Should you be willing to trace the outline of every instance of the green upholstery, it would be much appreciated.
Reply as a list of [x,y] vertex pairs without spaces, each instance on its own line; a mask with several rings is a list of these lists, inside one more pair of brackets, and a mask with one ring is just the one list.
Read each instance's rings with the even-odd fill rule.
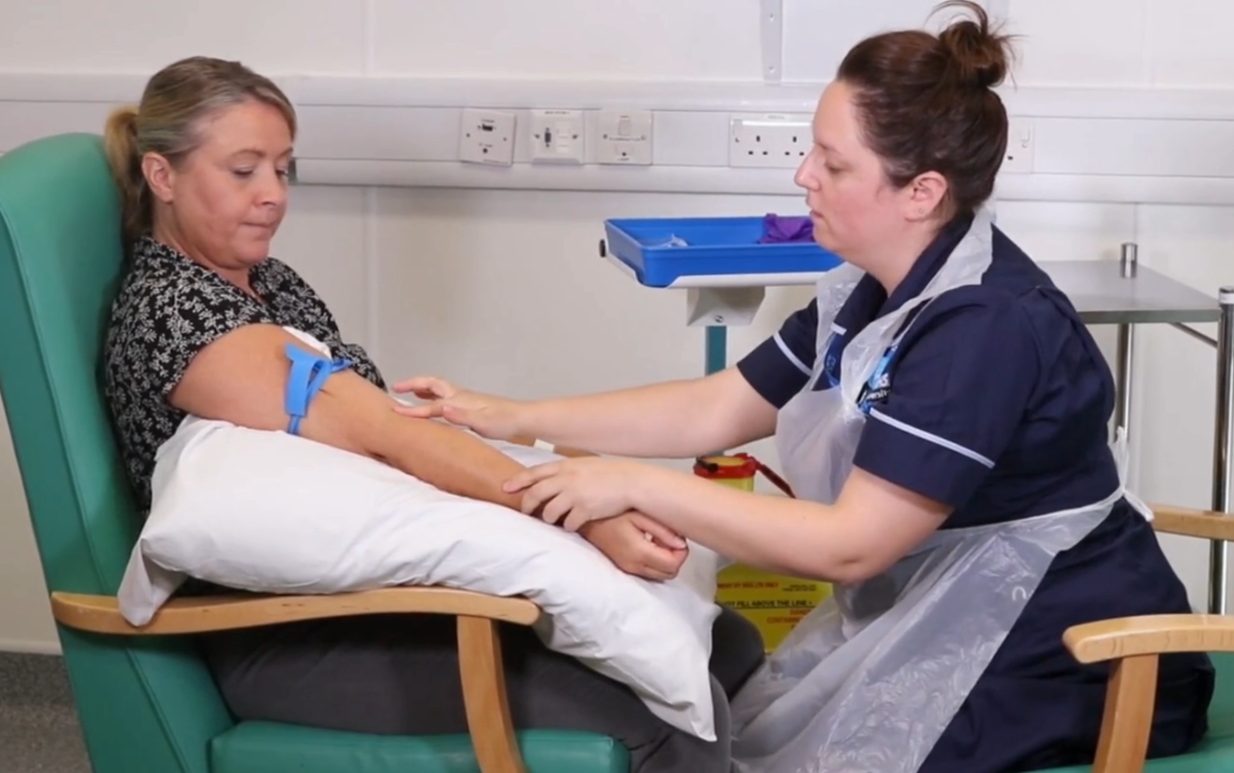
[[[244,722],[213,740],[210,754],[213,770],[229,773],[265,773],[276,770],[294,770],[298,773],[335,773],[339,771],[362,771],[366,773],[458,773],[476,770],[469,737],[461,735],[410,737],[374,736],[332,731],[307,731],[294,726],[255,722]],[[627,753],[616,741],[593,734],[570,731],[536,731],[521,735],[520,746],[526,763],[531,771],[593,771],[607,773],[627,773],[629,766]]]
[[[141,524],[123,473],[100,388],[100,358],[108,308],[123,273],[119,206],[97,135],[76,134],[43,139],[0,156],[0,329],[5,333],[0,355],[0,384],[48,588],[53,590],[114,595]],[[234,722],[192,642],[186,638],[104,637],[58,628],[87,747],[96,773],[233,773],[241,771],[477,771],[466,736],[415,738],[368,736],[265,723]],[[612,773],[628,769],[628,752],[610,738],[593,734],[530,730],[518,735],[532,773]]]

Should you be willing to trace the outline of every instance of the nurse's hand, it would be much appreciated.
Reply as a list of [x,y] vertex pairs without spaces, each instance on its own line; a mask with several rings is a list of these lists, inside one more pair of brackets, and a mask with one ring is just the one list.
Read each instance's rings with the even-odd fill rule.
[[559,461],[524,469],[502,486],[506,493],[524,492],[521,507],[524,513],[537,514],[546,522],[559,524],[570,531],[576,531],[589,522],[614,517],[634,508],[631,496],[633,485],[654,469],[631,461],[596,457],[585,457]]
[[403,415],[415,418],[442,418],[453,424],[470,429],[484,437],[500,440],[514,440],[520,433],[516,425],[518,401],[461,389],[446,380],[434,377],[422,376],[408,379],[394,384],[391,391],[401,394],[410,393],[423,400],[429,400],[426,404],[414,406],[403,405],[396,402],[395,411]]
[[688,554],[686,542],[677,535],[651,518],[636,512],[631,512],[613,518],[586,524],[578,532],[608,557],[617,567],[630,574],[652,580],[668,580],[675,577]]

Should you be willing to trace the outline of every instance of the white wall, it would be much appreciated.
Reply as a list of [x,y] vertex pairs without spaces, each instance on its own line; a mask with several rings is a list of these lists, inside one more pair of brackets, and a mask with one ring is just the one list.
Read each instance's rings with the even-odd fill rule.
[[[626,215],[743,214],[799,209],[799,198],[390,188],[299,187],[275,252],[300,270],[334,308],[346,335],[369,345],[389,377],[435,371],[472,386],[517,395],[564,393],[695,374],[702,370],[703,333],[684,326],[684,297],[638,287],[595,256],[603,218]],[[0,71],[147,72],[190,52],[236,57],[272,74],[344,74],[612,79],[759,79],[760,61],[756,0],[626,0],[621,3],[447,1],[335,0],[149,4],[140,0],[49,0],[36,4],[0,3]],[[1234,9],[1219,0],[1011,0],[1001,3],[1024,40],[1020,85],[1142,86],[1149,101],[1156,86],[1234,87],[1234,53],[1219,35],[1234,22]],[[1120,241],[1139,241],[1141,260],[1207,292],[1234,280],[1234,267],[1225,256],[1234,246],[1234,219],[1227,208],[1004,201],[999,220],[1037,259],[1115,258]],[[1213,400],[1213,356],[1172,330],[1144,330],[1138,337],[1137,443],[1143,496],[1193,506],[1208,504]],[[54,637],[6,432],[0,436],[0,649],[54,648]],[[874,28],[884,6],[828,0],[786,0],[785,74],[803,79],[823,77],[838,55],[804,25],[848,18],[854,34]],[[737,356],[775,329],[779,319],[807,298],[807,290],[774,288],[753,326],[732,331],[731,352]],[[1197,604],[1203,604],[1206,547],[1172,541],[1167,545]]]

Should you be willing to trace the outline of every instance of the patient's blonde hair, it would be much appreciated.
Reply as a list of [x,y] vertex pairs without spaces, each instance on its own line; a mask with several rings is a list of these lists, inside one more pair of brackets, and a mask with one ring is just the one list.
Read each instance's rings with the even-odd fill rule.
[[110,115],[106,123],[104,145],[111,172],[121,195],[123,214],[123,229],[126,252],[134,241],[152,229],[153,210],[150,189],[142,171],[142,158],[147,152],[159,153],[175,166],[202,143],[199,128],[203,120],[220,110],[252,99],[273,106],[283,115],[294,138],[296,131],[296,114],[288,98],[273,82],[237,62],[205,57],[191,57],[169,65],[154,75],[146,86],[139,105],[119,108]]

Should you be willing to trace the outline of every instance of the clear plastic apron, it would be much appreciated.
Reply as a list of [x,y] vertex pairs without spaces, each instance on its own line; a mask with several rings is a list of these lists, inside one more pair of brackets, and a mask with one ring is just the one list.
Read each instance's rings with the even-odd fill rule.
[[[834,595],[806,617],[734,698],[732,710],[734,770],[746,773],[908,773],[919,768],[999,648],[1058,553],[1070,549],[1100,524],[1125,493],[1121,486],[1102,501],[1071,510],[986,526],[938,531],[881,575],[860,583],[835,586]],[[780,411],[776,435],[782,465],[798,496],[829,504],[835,501],[848,475],[866,417],[857,404],[862,385],[880,379],[888,351],[897,344],[907,314],[946,291],[978,282],[992,261],[992,215],[982,209],[967,234],[923,292],[897,310],[871,323],[848,343],[841,356],[839,385],[819,392],[811,387],[824,373],[827,342],[836,314],[863,274],[849,264],[828,272],[818,285],[818,350],[811,382]],[[1125,454],[1120,437],[1116,453],[1121,475]]]

